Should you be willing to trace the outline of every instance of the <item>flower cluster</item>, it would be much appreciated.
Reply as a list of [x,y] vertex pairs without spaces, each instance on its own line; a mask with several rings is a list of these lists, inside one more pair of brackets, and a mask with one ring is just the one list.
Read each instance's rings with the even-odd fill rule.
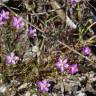
[[40,92],[48,92],[49,90],[50,85],[48,81],[49,80],[44,79],[44,80],[38,82],[38,84],[37,84]]
[[[61,71],[59,72],[66,72],[73,75],[77,73],[78,73],[79,69],[78,68],[78,64],[69,64],[68,59],[65,59],[59,58],[57,62],[55,63],[55,67]],[[51,86],[48,80],[45,79],[41,81],[38,81],[37,85],[40,92],[48,92],[49,91],[49,87]],[[19,17],[13,16],[12,21],[13,19],[12,23],[14,27],[14,28],[18,29],[23,28],[25,24],[24,21],[22,17]],[[14,52],[12,52],[7,56],[6,57],[6,64],[12,65],[17,63],[19,59],[18,55],[17,57]],[[0,17],[0,26],[4,24],[5,21],[9,19],[9,12],[7,11],[1,10]],[[29,27],[28,29],[28,33],[27,34],[29,38],[33,38],[37,37],[37,30],[35,28]],[[82,50],[82,53],[85,55],[90,55],[91,51],[92,50],[88,47],[84,47]],[[81,0],[71,0],[71,2],[78,2]]]
[[[18,29],[23,28],[25,24],[23,18],[21,17],[13,16],[12,24],[14,28]],[[0,15],[0,26],[2,26],[5,22],[6,21],[10,18],[9,15],[9,11],[6,11],[2,9]],[[28,30],[28,34],[27,34],[29,38],[33,38],[37,36],[37,30],[34,28],[29,27]]]
[[15,56],[14,52],[11,52],[10,55],[6,56],[6,64],[16,64],[16,63],[19,59],[19,57],[17,56]]
[[9,12],[4,10],[1,10],[0,17],[0,26],[2,26],[3,25],[5,21],[9,19]]
[[68,73],[72,74],[76,74],[78,72],[78,68],[77,64],[70,64],[68,63],[68,59],[63,59],[59,58],[58,60],[59,61],[55,63],[55,66],[62,72],[64,72],[66,69]]
[[[22,17],[18,17],[14,16],[13,19],[13,26],[17,29],[23,28],[25,24],[24,25],[24,21]],[[2,9],[0,15],[0,26],[2,26],[5,22],[6,21],[9,19],[9,11],[6,11]]]

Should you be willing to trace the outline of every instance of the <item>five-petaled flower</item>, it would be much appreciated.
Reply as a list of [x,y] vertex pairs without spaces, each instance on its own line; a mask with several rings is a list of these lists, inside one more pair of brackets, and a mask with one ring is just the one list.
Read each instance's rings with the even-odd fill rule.
[[91,53],[91,49],[87,46],[88,47],[83,47],[82,52],[84,55],[90,55]]
[[19,59],[19,57],[17,56],[15,56],[14,52],[11,52],[10,55],[6,56],[6,64],[16,64]]
[[30,28],[28,28],[28,37],[33,38],[37,36],[37,32],[35,28],[33,30],[30,26]]
[[78,65],[76,64],[71,64],[73,65],[69,65],[67,72],[70,74],[74,75],[75,74],[78,72]]
[[0,17],[0,26],[2,26],[5,22],[5,21],[9,19],[9,12],[4,10],[1,10]]
[[49,91],[50,83],[49,84],[48,80],[44,79],[45,80],[39,81],[37,85],[38,85],[38,88],[40,92],[48,92]]
[[1,18],[4,22],[4,20],[8,20],[9,18],[9,12],[4,10],[2,10],[0,14],[0,20]]
[[60,58],[59,57],[58,62],[55,63],[55,66],[62,72],[64,72],[64,69],[67,69],[69,66],[68,62],[67,64],[68,59],[64,59],[64,60]]
[[13,19],[13,26],[17,29],[23,28],[25,24],[23,18],[22,17],[18,17],[14,16]]

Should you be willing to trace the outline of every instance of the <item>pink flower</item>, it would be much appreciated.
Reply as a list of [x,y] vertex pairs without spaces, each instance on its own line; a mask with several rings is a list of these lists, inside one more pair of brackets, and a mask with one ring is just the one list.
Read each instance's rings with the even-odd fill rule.
[[23,28],[25,24],[22,17],[15,17],[14,15],[13,20],[13,26],[17,29]]
[[55,63],[55,66],[62,72],[64,72],[64,69],[67,69],[69,66],[68,62],[67,64],[68,59],[64,59],[64,60],[60,58],[59,57],[58,62]]
[[0,26],[1,26],[5,23],[3,22],[9,19],[9,12],[7,11],[1,10],[0,17]]
[[69,65],[69,67],[67,71],[69,73],[73,75],[77,73],[78,71],[78,65],[76,64],[71,64],[73,65]]
[[40,92],[48,92],[49,90],[50,85],[48,81],[49,80],[44,79],[46,80],[39,81],[38,83],[38,87]]
[[82,49],[82,53],[85,55],[90,55],[91,53],[91,49],[89,47],[85,47]]
[[19,59],[19,57],[15,56],[14,52],[11,52],[10,55],[6,56],[6,64],[15,64]]
[[7,11],[2,10],[0,14],[0,16],[2,19],[3,20],[8,20],[9,18],[9,12]]

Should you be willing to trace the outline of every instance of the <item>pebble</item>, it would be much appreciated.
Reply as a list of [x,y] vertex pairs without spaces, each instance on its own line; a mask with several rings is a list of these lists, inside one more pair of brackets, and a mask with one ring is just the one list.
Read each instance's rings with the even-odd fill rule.
[[7,89],[6,85],[4,84],[0,86],[0,93],[4,93]]

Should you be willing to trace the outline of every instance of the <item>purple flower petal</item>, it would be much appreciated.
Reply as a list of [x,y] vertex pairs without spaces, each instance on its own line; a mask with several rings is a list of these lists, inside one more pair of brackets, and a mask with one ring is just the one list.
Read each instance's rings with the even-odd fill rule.
[[16,63],[14,59],[13,61],[12,59],[11,64],[15,64]]
[[60,70],[62,72],[64,72],[64,67],[61,67]]
[[15,52],[11,52],[10,54],[10,58],[11,56],[13,58],[15,54],[13,53]]
[[49,89],[46,87],[45,87],[44,91],[48,92]]
[[15,56],[14,57],[15,62],[17,60],[19,60],[19,57]]
[[11,63],[12,58],[9,56],[7,56],[6,59],[6,63]]
[[64,59],[63,62],[64,64],[68,62],[68,59]]
[[76,3],[80,2],[80,0],[71,0],[71,3]]

